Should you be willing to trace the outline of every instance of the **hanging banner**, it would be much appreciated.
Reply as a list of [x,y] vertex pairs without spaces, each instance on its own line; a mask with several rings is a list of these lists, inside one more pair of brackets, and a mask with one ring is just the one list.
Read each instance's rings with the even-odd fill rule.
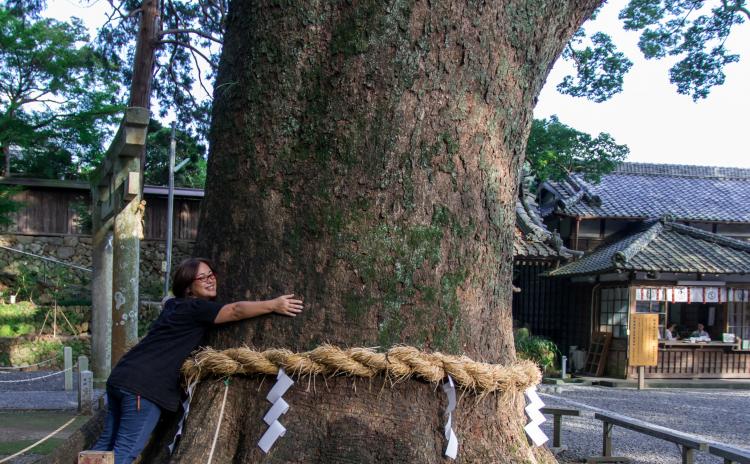
[[704,303],[720,303],[719,294],[719,289],[715,287],[704,287]]
[[667,300],[673,303],[684,303],[688,301],[688,288],[684,287],[673,287],[668,290]]

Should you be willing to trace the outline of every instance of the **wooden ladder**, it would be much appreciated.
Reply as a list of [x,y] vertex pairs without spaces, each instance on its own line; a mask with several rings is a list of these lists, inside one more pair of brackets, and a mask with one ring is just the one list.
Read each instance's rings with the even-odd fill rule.
[[590,345],[588,350],[585,364],[583,372],[586,375],[601,377],[604,373],[609,350],[612,338],[612,334],[609,332],[594,332],[592,335]]

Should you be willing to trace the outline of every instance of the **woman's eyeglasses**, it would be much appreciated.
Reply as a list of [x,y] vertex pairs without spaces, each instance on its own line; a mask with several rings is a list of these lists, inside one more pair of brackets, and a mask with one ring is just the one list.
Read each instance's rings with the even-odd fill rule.
[[209,273],[201,275],[196,276],[193,280],[196,281],[203,283],[207,282],[210,279],[216,279],[216,275],[212,272],[209,272]]

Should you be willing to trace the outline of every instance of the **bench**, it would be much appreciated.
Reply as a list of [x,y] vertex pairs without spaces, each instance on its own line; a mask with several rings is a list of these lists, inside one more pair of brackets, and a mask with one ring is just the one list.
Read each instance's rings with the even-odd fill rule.
[[553,447],[557,449],[561,448],[561,438],[562,420],[562,416],[580,416],[580,411],[576,409],[544,407],[540,409],[541,414],[553,415]]
[[698,437],[661,426],[655,425],[644,421],[613,413],[595,413],[595,418],[603,422],[603,451],[602,453],[604,457],[611,456],[612,450],[612,429],[615,425],[621,427],[671,442],[681,446],[682,464],[694,464],[695,460],[695,450],[708,451],[709,444]]
[[721,444],[709,444],[708,453],[724,458],[724,464],[732,464],[736,463],[741,464],[750,464],[750,450],[743,449]]

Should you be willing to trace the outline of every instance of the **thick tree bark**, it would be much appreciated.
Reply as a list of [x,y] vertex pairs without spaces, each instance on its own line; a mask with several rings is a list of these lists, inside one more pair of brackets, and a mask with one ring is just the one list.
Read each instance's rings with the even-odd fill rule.
[[[511,275],[516,187],[534,104],[548,72],[569,37],[601,0],[531,2],[509,1],[457,1],[235,2],[231,4],[216,91],[206,200],[203,208],[197,252],[218,262],[221,299],[264,298],[292,292],[304,297],[308,309],[294,320],[271,316],[223,327],[211,338],[216,348],[244,345],[307,350],[325,342],[346,346],[390,346],[400,343],[469,356],[478,360],[505,363],[515,360],[511,322]],[[433,387],[413,380],[382,390],[380,381],[370,383],[344,378],[317,380],[317,389],[301,381],[285,397],[292,408],[281,420],[289,430],[265,459],[255,444],[265,429],[260,420],[269,406],[264,397],[273,380],[235,379],[231,386],[214,462],[443,462],[445,397]],[[548,455],[530,450],[522,429],[525,419],[520,396],[508,408],[494,395],[478,401],[469,397],[460,402],[454,421],[460,443],[459,462],[517,462],[552,459]],[[199,388],[175,462],[205,462],[216,425],[224,384],[208,380]]]

